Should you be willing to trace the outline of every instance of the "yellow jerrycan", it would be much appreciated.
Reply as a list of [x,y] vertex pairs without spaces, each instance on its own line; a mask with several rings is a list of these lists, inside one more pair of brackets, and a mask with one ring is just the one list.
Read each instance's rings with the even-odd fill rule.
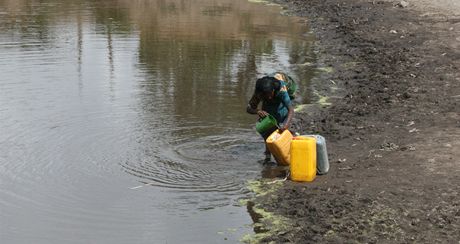
[[316,176],[317,169],[316,148],[316,138],[312,137],[305,137],[299,136],[293,138],[291,143],[290,156],[290,162],[291,180],[299,182],[310,182],[314,180]]
[[267,146],[269,150],[273,155],[275,159],[279,164],[284,165],[289,165],[291,141],[293,137],[290,131],[288,130],[284,130],[281,134],[279,130],[277,130],[271,134],[266,140]]

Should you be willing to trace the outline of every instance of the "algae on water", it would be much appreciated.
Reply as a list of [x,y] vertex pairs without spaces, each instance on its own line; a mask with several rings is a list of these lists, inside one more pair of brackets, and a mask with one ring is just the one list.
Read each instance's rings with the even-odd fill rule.
[[249,199],[240,199],[238,202],[239,205],[242,206],[247,206],[247,205],[249,201]]
[[265,202],[270,201],[276,201],[276,195],[270,193],[273,193],[281,187],[283,183],[282,181],[275,181],[256,180],[248,182],[247,188],[256,194],[254,198],[246,202],[249,211],[254,222],[253,227],[256,233],[254,234],[247,234],[241,238],[241,242],[253,244],[254,243],[261,243],[268,237],[277,235],[281,233],[285,233],[291,227],[290,222],[287,218],[265,210],[261,205],[256,202],[261,201]]
[[259,3],[272,6],[278,6],[280,5],[267,0],[248,0],[248,2],[253,3]]
[[261,243],[267,238],[271,236],[275,236],[281,233],[285,233],[287,231],[292,227],[291,223],[288,218],[269,212],[265,210],[258,204],[257,204],[252,208],[254,212],[260,216],[259,222],[254,223],[253,226],[256,230],[256,227],[259,231],[252,235],[250,234],[245,235],[241,240],[242,242],[251,244],[256,243]]
[[248,189],[256,194],[256,196],[263,196],[274,191],[275,190],[274,188],[276,185],[270,188],[266,187],[264,187],[262,180],[250,180],[252,181],[248,181],[247,187]]

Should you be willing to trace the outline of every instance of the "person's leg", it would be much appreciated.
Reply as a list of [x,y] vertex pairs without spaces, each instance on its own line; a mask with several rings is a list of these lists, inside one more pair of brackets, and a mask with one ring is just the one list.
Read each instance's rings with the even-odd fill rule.
[[267,143],[265,143],[265,153],[264,151],[265,156],[265,160],[267,161],[271,160],[271,154],[268,148]]
[[270,161],[271,159],[271,153],[268,148],[268,146],[266,142],[266,139],[276,130],[278,129],[275,127],[273,127],[273,128],[269,130],[261,136],[264,138],[265,150],[264,154],[265,156],[265,161]]

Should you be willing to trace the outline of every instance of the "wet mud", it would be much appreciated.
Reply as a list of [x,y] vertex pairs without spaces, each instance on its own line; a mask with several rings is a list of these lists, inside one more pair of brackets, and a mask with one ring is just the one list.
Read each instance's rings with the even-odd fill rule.
[[288,0],[276,2],[284,5],[290,14],[306,17],[317,38],[314,48],[318,58],[317,67],[325,70],[312,81],[312,89],[317,91],[316,101],[328,96],[327,102],[314,106],[305,106],[297,111],[293,129],[301,133],[317,133],[326,137],[331,165],[330,173],[319,177],[312,183],[283,182],[273,193],[258,195],[254,201],[255,206],[289,221],[289,228],[279,229],[274,226],[271,234],[252,241],[283,243],[457,243],[460,239],[460,139],[460,80],[459,76],[460,54],[457,38],[460,32],[459,17],[439,14],[427,14],[410,7],[402,7],[395,2],[387,1],[327,0]]

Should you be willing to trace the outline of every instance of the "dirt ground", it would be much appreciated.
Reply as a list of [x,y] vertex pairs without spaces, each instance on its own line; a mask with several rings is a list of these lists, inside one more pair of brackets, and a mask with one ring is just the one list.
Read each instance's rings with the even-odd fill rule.
[[460,243],[460,29],[460,8],[457,0],[434,1],[414,0],[407,2],[344,0],[279,0],[291,14],[308,17],[310,26],[317,38],[314,49],[318,60],[317,68],[324,70],[313,82],[313,88],[324,96],[330,96],[331,106],[318,108],[310,107],[302,113],[297,113],[293,129],[302,133],[319,133],[327,139],[331,169],[329,174],[319,177],[312,183],[283,182],[275,193],[257,197],[256,204],[264,209],[289,220],[285,228],[262,238],[262,242],[289,243]]

